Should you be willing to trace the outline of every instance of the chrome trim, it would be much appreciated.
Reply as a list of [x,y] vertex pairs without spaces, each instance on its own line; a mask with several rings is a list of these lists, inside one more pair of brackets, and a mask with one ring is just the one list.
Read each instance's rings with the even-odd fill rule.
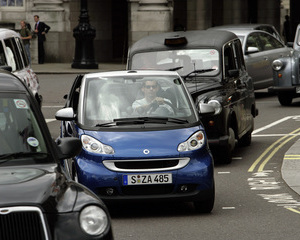
[[[189,163],[190,159],[191,158],[163,158],[161,159],[148,159],[128,160],[105,160],[103,161],[103,165],[107,168],[112,171],[119,172],[146,172],[163,171],[167,171],[176,170],[184,167]],[[168,161],[171,160],[179,160],[179,161],[177,165],[173,167],[163,168],[156,168],[138,169],[125,169],[116,167],[115,164],[117,162],[138,162],[157,161]]]
[[42,212],[38,207],[24,206],[19,206],[17,207],[8,207],[0,208],[0,215],[4,215],[9,214],[13,212],[30,212],[28,211],[34,212],[32,211],[38,212],[39,215],[41,220],[45,237],[45,240],[49,240],[49,238],[45,221],[44,216]]

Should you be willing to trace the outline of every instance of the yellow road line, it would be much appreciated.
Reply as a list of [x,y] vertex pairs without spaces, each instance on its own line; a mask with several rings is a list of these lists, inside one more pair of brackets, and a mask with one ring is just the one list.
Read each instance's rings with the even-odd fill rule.
[[277,153],[280,149],[281,148],[287,143],[291,140],[297,136],[298,135],[294,136],[293,136],[287,139],[283,142],[271,152],[267,158],[263,161],[258,169],[258,172],[262,172],[263,171],[265,166],[271,158],[272,157],[276,154],[274,153]]
[[[248,170],[248,172],[253,172],[255,168],[268,153],[280,142],[287,138],[292,134],[296,133],[296,132],[300,131],[300,128],[299,128],[295,130],[288,134],[287,134],[279,139],[267,148],[259,157],[251,166]],[[286,141],[285,140],[284,144],[291,140],[293,138],[299,135],[295,135],[291,137]],[[262,168],[263,168],[268,161],[269,161],[270,157],[266,158],[269,160],[265,161],[267,160],[263,161],[265,162]],[[277,152],[279,148],[278,148],[273,151],[272,157],[275,153],[274,151],[276,150],[276,152]],[[280,147],[284,145],[282,144],[281,144]]]
[[285,208],[287,209],[298,214],[300,214],[300,211],[297,210],[293,208]]
[[289,160],[300,160],[300,155],[286,155],[285,154],[284,159]]

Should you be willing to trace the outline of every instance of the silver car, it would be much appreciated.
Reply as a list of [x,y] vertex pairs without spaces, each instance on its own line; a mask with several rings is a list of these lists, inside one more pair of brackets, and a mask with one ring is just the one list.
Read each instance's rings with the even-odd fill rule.
[[292,56],[288,57],[284,57],[276,59],[273,63],[274,81],[274,86],[269,87],[269,92],[277,93],[279,102],[283,106],[288,106],[292,104],[293,97],[294,98],[300,97],[300,74],[299,70],[300,56],[300,23],[297,28],[293,45],[294,50]]
[[249,74],[253,79],[254,86],[254,90],[267,88],[273,85],[273,77],[272,62],[276,59],[283,57],[287,57],[291,56],[292,48],[286,46],[272,35],[264,31],[256,30],[247,30],[227,29],[236,34],[242,43],[243,52],[247,70]]

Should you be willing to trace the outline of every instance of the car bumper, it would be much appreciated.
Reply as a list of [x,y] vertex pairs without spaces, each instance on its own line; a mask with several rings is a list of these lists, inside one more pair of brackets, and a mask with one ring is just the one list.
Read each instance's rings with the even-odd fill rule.
[[[132,200],[172,200],[189,201],[204,200],[211,195],[214,187],[213,160],[210,153],[208,153],[201,156],[201,160],[191,159],[188,165],[180,169],[168,171],[154,171],[127,173],[129,172],[115,172],[108,169],[102,164],[96,163],[92,161],[86,161],[77,159],[77,172],[79,182],[91,189],[95,193],[104,201],[108,202],[117,201]],[[133,174],[156,174],[159,173],[172,173],[172,183],[168,184],[150,184],[128,185],[124,185],[122,180],[124,175]]]
[[281,87],[273,86],[268,88],[268,92],[272,93],[285,92],[289,93],[300,94],[300,86],[293,86]]

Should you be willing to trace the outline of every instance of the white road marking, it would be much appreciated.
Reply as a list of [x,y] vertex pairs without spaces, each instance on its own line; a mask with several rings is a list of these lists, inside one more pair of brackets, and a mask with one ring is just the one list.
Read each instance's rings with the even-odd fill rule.
[[257,129],[252,132],[252,134],[255,134],[259,132],[263,131],[276,125],[285,121],[289,120],[289,119],[297,117],[298,116],[288,116],[286,117],[281,119],[265,126],[261,128]]

